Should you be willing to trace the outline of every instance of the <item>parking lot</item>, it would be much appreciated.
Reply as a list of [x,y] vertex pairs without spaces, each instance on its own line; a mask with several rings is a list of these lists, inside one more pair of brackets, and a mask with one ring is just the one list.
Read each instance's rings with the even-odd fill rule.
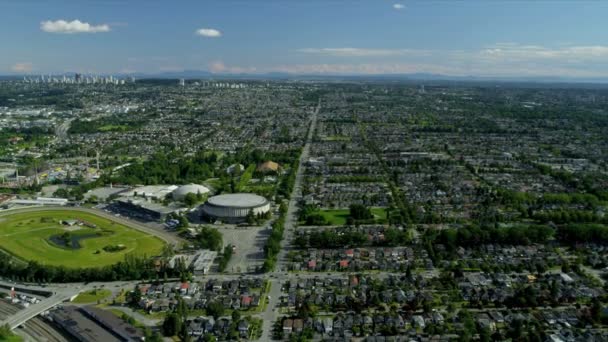
[[270,232],[266,225],[262,227],[240,227],[239,226],[215,226],[223,235],[225,245],[232,245],[236,247],[235,251],[227,268],[226,271],[230,273],[250,272],[254,272],[256,268],[262,266],[264,259],[263,247],[267,240]]

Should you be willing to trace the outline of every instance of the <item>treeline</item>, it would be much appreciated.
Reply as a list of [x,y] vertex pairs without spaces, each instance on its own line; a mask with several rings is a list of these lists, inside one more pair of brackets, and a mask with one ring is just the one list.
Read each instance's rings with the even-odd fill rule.
[[[35,261],[29,261],[26,266],[15,263],[11,256],[0,253],[0,275],[7,278],[17,281],[50,283],[49,282],[59,283],[78,282],[130,280],[152,279],[158,275],[156,268],[152,260],[148,258],[135,256],[130,254],[126,255],[124,260],[115,264],[96,268],[69,268],[62,266],[43,265]],[[163,268],[159,271],[173,276],[171,269]]]
[[287,177],[283,177],[280,182],[277,190],[277,194],[282,197],[288,199],[291,197],[291,193],[295,184],[297,173],[299,166],[299,160],[297,157],[292,163],[290,172]]
[[367,233],[355,230],[348,231],[327,229],[320,231],[314,231],[308,234],[304,234],[299,236],[294,240],[294,244],[300,248],[316,248],[323,249],[366,246],[386,246],[391,247],[404,245],[412,242],[408,231],[404,231],[393,228],[388,228],[384,230],[384,240],[370,241]]
[[102,118],[97,120],[89,121],[78,119],[72,121],[68,133],[73,134],[89,134],[107,131],[125,131],[139,129],[145,122],[141,120],[125,120],[125,117],[120,117],[114,114],[114,116]]
[[217,166],[218,160],[217,154],[213,152],[200,151],[193,156],[189,157],[182,156],[177,153],[156,153],[150,159],[140,163],[134,164],[124,168],[120,174],[112,177],[112,180],[116,183],[131,184],[170,184],[199,183],[215,175],[214,170]]
[[280,215],[278,219],[272,224],[272,231],[264,247],[265,261],[262,267],[262,272],[270,272],[274,270],[277,260],[278,254],[281,248],[280,244],[282,240],[285,227],[285,219],[287,211],[287,205],[283,202],[280,207]]
[[222,273],[226,268],[233,254],[232,245],[229,245],[225,247],[224,248],[223,252],[219,255],[218,270]]
[[332,176],[327,179],[328,184],[329,183],[367,183],[380,182],[384,182],[384,181],[381,177],[377,177],[364,175],[354,175],[352,176]]
[[604,216],[601,216],[590,210],[586,210],[560,209],[561,210],[537,211],[532,213],[531,218],[532,218],[542,223],[552,222],[557,224],[578,223],[584,222],[589,223],[608,223],[608,218]]
[[502,204],[507,204],[515,206],[524,204],[533,205],[558,204],[564,205],[567,204],[576,204],[588,206],[595,206],[600,204],[600,200],[596,195],[589,193],[547,193],[539,195],[535,195],[530,193],[513,191],[504,189],[498,189],[497,194]]
[[520,245],[528,245],[532,243],[543,243],[554,236],[554,230],[548,226],[542,225],[519,225],[511,227],[489,227],[481,228],[477,226],[469,226],[457,229],[446,229],[439,231],[428,231],[424,237],[427,244],[443,244],[448,251],[453,251],[460,247],[470,248],[485,244]]
[[281,248],[280,244],[282,240],[285,227],[285,214],[282,213],[280,217],[272,224],[272,231],[264,247],[265,259],[262,269],[263,272],[271,272],[274,270],[277,260],[277,258]]
[[[111,177],[110,181],[114,183],[129,184],[143,184],[147,185],[164,184],[200,183],[210,178],[219,177],[220,181],[216,190],[220,192],[237,192],[238,188],[235,178],[226,174],[224,168],[231,164],[256,165],[265,161],[272,160],[282,165],[291,164],[293,171],[297,169],[300,150],[296,149],[284,151],[267,151],[244,149],[235,154],[222,156],[221,162],[217,153],[209,151],[201,150],[192,156],[185,156],[177,151],[159,152],[153,155],[147,161],[130,165]],[[295,171],[287,177],[283,177],[278,188],[278,193],[287,196],[295,181]]]
[[290,149],[282,151],[265,151],[258,149],[253,149],[246,147],[238,150],[237,153],[223,156],[223,162],[227,165],[238,163],[245,165],[256,164],[254,165],[270,160],[283,165],[286,164],[291,164],[298,159],[302,149]]
[[320,209],[315,205],[305,205],[298,211],[298,220],[305,223],[305,225],[312,225],[319,226],[328,225],[331,223],[320,213]]
[[557,237],[560,240],[565,243],[589,243],[608,244],[608,226],[597,224],[566,224],[558,228]]
[[197,246],[202,249],[206,249],[220,252],[223,242],[223,237],[221,233],[216,229],[208,227],[203,227],[200,232],[195,238],[194,240]]

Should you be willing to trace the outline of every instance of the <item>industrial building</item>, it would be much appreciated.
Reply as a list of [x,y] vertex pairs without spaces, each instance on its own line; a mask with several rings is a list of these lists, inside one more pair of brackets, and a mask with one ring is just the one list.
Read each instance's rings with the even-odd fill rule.
[[191,269],[197,274],[208,274],[214,261],[217,256],[217,252],[208,250],[202,250],[194,254],[178,254],[173,256],[169,262],[169,268],[175,268],[180,259],[187,267]]
[[148,199],[162,200],[166,198],[166,196],[173,193],[179,187],[175,185],[149,185],[139,187],[120,193],[120,197],[142,197]]
[[262,196],[246,193],[236,193],[234,194],[226,194],[210,197],[203,206],[202,209],[203,216],[211,219],[215,219],[227,222],[241,222],[245,220],[249,212],[253,212],[254,215],[263,214],[270,211],[270,202]]
[[143,330],[135,327],[110,312],[91,306],[80,307],[70,306],[65,306],[51,312],[50,318],[78,341],[143,341],[144,337]]
[[124,198],[120,198],[115,201],[112,204],[108,209],[124,214],[130,217],[136,217],[145,220],[163,220],[170,214],[180,212],[183,208],[172,206],[166,206],[143,199]]

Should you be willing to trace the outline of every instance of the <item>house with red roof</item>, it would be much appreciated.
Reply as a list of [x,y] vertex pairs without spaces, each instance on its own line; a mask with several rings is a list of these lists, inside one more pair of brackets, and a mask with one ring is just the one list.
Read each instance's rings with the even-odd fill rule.
[[190,287],[190,284],[188,282],[184,282],[180,284],[179,289],[182,294],[186,294],[188,291]]
[[241,307],[248,307],[250,306],[252,301],[252,297],[251,296],[243,295],[241,301]]

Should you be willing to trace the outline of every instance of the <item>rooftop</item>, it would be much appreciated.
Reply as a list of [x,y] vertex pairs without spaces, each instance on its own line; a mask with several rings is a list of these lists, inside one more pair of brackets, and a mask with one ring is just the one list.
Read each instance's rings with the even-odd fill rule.
[[237,193],[233,194],[225,194],[212,197],[208,199],[207,203],[214,206],[246,208],[255,207],[261,206],[267,204],[268,202],[264,197],[253,194],[245,193]]

